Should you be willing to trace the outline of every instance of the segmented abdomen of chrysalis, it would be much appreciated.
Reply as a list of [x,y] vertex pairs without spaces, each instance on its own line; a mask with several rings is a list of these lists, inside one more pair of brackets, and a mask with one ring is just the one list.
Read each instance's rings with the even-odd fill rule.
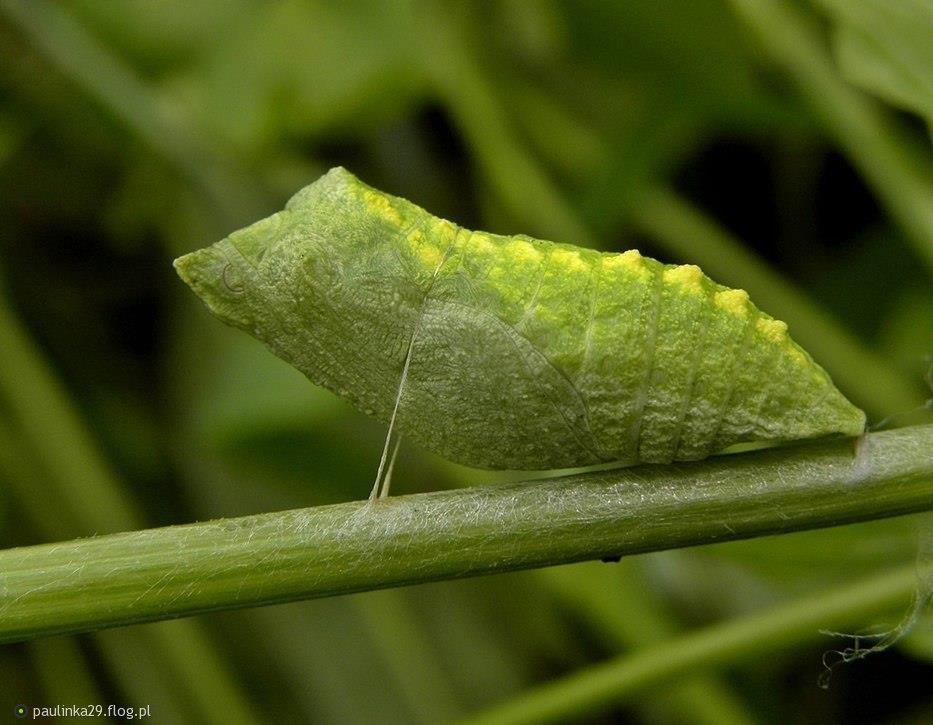
[[219,317],[254,334],[315,382],[337,392],[371,415],[387,421],[399,394],[398,423],[401,432],[447,458],[481,468],[558,469],[610,461],[661,462],[699,459],[742,441],[792,440],[841,433],[857,436],[864,428],[864,415],[837,390],[826,373],[787,334],[787,326],[756,309],[744,291],[719,286],[693,265],[667,266],[633,251],[611,254],[519,236],[509,237],[465,230],[406,201],[372,189],[342,169],[335,169],[296,195],[283,212],[177,261],[179,272]]

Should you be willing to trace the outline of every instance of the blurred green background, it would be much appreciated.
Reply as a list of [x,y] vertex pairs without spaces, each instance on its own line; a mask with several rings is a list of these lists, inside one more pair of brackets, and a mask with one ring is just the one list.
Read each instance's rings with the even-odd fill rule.
[[[385,429],[311,384],[246,335],[222,327],[174,275],[170,260],[280,208],[290,195],[335,164],[467,227],[533,235],[618,251],[633,247],[665,261],[699,263],[716,281],[748,289],[760,307],[782,320],[874,422],[923,404],[933,344],[933,189],[929,123],[933,117],[933,5],[925,0],[822,0],[792,4],[738,0],[405,2],[261,0],[0,0],[0,546],[9,546],[360,498],[369,493]],[[931,529],[917,517],[632,558],[235,612],[0,648],[0,719],[17,703],[149,703],[155,722],[437,723],[450,721],[585,665],[913,558]],[[816,687],[829,637],[720,671],[702,672],[634,698],[598,723],[933,722],[933,622],[928,615],[896,649],[836,670],[828,692]],[[403,444],[392,489],[400,493],[524,477],[468,471]]]

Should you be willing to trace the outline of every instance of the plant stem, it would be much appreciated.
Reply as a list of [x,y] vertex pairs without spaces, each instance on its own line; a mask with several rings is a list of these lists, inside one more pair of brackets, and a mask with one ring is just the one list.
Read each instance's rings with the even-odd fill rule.
[[567,720],[607,709],[634,692],[713,665],[721,665],[760,654],[788,648],[817,637],[820,629],[838,629],[861,624],[864,617],[889,611],[900,605],[906,605],[918,586],[918,571],[913,564],[877,576],[778,606],[768,611],[735,619],[587,668],[514,698],[469,720],[470,725],[513,725]]
[[828,50],[807,18],[788,2],[769,0],[730,0],[737,14],[757,36],[763,47],[787,73],[862,174],[914,244],[918,255],[933,269],[933,180],[928,167],[929,157],[925,149],[921,151],[924,162],[912,157],[914,144],[872,103],[839,76]]
[[933,509],[933,424],[867,435],[856,445],[850,438],[718,457],[691,464],[616,469],[500,487],[466,489],[343,504],[105,536],[0,552],[0,642],[182,616],[197,613],[629,554],[822,527]]

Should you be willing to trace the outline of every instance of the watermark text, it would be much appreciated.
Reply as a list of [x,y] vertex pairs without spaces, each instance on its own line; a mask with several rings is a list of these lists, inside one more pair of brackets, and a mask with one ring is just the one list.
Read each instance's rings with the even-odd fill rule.
[[104,717],[112,719],[134,720],[150,718],[151,714],[151,705],[131,706],[111,704],[69,704],[39,705],[17,704],[14,708],[14,714],[15,718],[34,720],[41,718],[95,718]]

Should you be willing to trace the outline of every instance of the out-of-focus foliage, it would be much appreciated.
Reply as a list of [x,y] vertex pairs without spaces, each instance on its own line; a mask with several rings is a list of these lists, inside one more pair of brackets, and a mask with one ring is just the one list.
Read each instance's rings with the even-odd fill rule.
[[848,79],[891,103],[924,116],[928,124],[933,123],[933,81],[928,70],[933,66],[933,7],[923,0],[901,0],[894,2],[879,0],[820,0],[836,22],[835,47],[840,66]]
[[[717,261],[750,287],[749,270],[771,269],[785,283],[768,312],[780,319],[803,299],[852,343],[841,355],[820,360],[854,400],[863,401],[878,381],[851,370],[882,370],[895,397],[874,396],[873,422],[922,403],[933,340],[933,288],[927,268],[892,211],[860,174],[831,130],[726,0],[603,2],[496,0],[467,3],[281,0],[121,0],[0,0],[0,290],[84,424],[86,439],[115,473],[112,483],[157,525],[360,498],[372,483],[385,430],[310,384],[248,337],[217,324],[175,277],[169,261],[273,210],[331,165],[343,164],[367,181],[469,227],[528,233],[616,250],[634,246],[670,262]],[[594,661],[916,556],[930,523],[913,518],[642,557],[615,565],[593,564],[202,617],[185,630],[156,625],[0,650],[0,705],[79,698],[152,705],[157,722],[192,722],[215,721],[444,722]],[[902,650],[836,671],[828,694],[816,689],[821,651],[837,645],[831,641],[724,672],[704,672],[618,711],[619,721],[720,723],[933,717],[927,697],[932,653],[928,628],[920,627]],[[836,77],[868,91],[911,146],[916,165],[931,175],[929,138],[909,114],[931,115],[930,2],[822,2],[791,6],[822,30],[820,52],[837,47]],[[0,391],[0,505],[3,547],[98,531],[75,514],[90,494],[50,468],[51,451],[80,445],[73,440],[36,437]],[[392,488],[400,492],[521,477],[467,471],[403,445]],[[717,256],[688,218],[651,219],[642,201],[659,188],[671,193],[753,254],[751,268]],[[26,380],[7,347],[0,346],[0,381]],[[682,235],[675,258],[659,229]],[[791,322],[795,338],[813,332]],[[234,711],[232,691],[248,704]]]

